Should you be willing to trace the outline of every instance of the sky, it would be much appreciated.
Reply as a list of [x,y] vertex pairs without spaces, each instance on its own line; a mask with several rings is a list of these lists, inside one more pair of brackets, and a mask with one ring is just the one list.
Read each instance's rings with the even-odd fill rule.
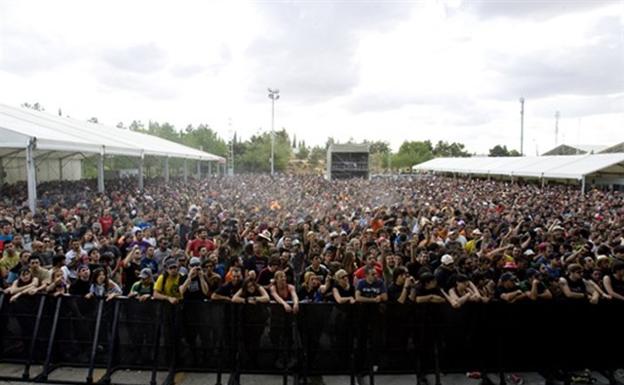
[[[95,117],[107,125],[129,124],[132,120],[170,122],[179,129],[206,122],[223,137],[231,137],[234,131],[243,139],[271,127],[271,103],[266,88],[280,89],[280,98],[275,105],[275,129],[284,128],[308,145],[323,144],[330,135],[338,141],[384,140],[396,151],[404,140],[443,140],[464,143],[470,153],[483,154],[496,144],[520,149],[520,97],[525,97],[524,154],[542,153],[558,144],[612,144],[624,141],[624,0],[536,0],[310,1],[59,1],[1,0],[0,5],[0,103],[15,106],[39,101],[48,111],[84,120]],[[560,110],[559,137],[555,139],[555,112]]]

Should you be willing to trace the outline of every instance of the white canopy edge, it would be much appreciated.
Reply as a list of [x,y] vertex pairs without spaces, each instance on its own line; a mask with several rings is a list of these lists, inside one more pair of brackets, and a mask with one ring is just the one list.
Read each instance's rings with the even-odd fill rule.
[[[556,179],[571,179],[580,180],[585,177],[620,164],[624,164],[624,153],[615,153],[611,154],[599,154],[556,156],[512,157],[483,157],[461,158],[436,158],[420,164],[415,165],[411,168],[416,171],[426,171],[449,172],[480,175],[509,176]],[[621,172],[624,176],[624,166]]]
[[36,139],[36,149],[41,150],[79,152],[88,154],[121,155],[139,157],[143,155],[165,157],[224,162],[225,158],[147,134],[105,125],[79,121],[75,119],[58,116],[44,112],[12,107],[0,104],[0,134],[3,139],[0,142],[0,148],[26,149],[30,140]]

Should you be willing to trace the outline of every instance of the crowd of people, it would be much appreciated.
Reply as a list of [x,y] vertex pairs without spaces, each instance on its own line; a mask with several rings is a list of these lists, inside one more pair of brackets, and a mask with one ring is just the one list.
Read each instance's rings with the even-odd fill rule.
[[624,300],[624,193],[594,190],[581,194],[577,186],[516,183],[475,179],[455,179],[428,175],[367,180],[354,179],[330,182],[318,177],[246,175],[164,183],[161,179],[148,180],[141,192],[132,180],[107,181],[107,193],[97,193],[93,181],[41,183],[37,211],[33,214],[25,206],[25,186],[3,186],[0,206],[0,287],[12,302],[37,293],[110,299],[124,295],[140,301],[161,300],[174,304],[187,300],[231,301],[237,303],[279,303],[288,313],[296,313],[301,303],[330,302],[349,304],[373,302],[424,303],[446,303],[455,308],[471,303],[567,300],[593,303]]

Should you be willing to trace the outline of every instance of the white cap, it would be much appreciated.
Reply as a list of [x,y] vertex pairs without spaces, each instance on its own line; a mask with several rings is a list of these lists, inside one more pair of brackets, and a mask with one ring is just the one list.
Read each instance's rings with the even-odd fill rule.
[[450,265],[454,263],[453,257],[451,255],[447,254],[444,254],[441,259],[441,263],[444,265]]

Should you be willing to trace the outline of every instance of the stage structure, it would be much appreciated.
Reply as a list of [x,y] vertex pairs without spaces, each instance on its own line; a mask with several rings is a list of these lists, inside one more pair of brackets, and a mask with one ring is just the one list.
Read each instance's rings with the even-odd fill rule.
[[327,152],[326,175],[327,180],[354,178],[370,179],[369,154],[369,144],[331,144]]

